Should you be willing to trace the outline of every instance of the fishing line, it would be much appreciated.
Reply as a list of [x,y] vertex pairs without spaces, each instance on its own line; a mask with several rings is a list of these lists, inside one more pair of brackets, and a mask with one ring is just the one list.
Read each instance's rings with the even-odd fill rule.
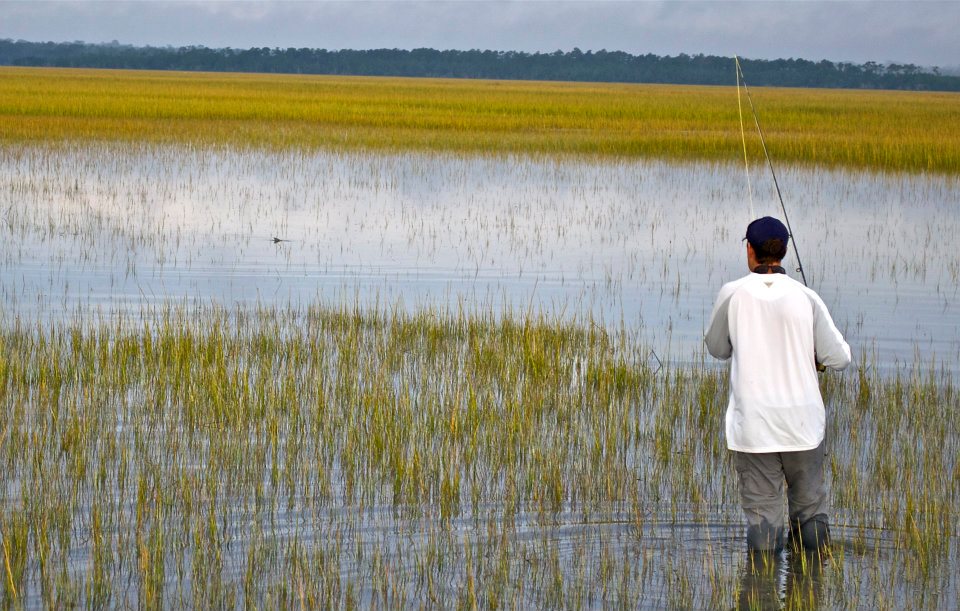
[[[800,273],[804,285],[808,286],[803,269],[796,242],[785,207],[781,192],[771,159],[766,146],[764,136],[754,104],[742,71],[741,65],[737,56],[735,56],[735,62],[738,79],[737,81],[738,101],[739,103],[739,84],[742,82],[756,125],[766,160],[771,173],[784,218],[797,260],[797,266],[796,271]],[[744,137],[744,149],[746,158],[745,137]],[[752,208],[752,195],[751,197],[751,210]],[[741,119],[741,128],[743,128]]]
[[741,135],[744,157],[745,171],[748,190],[749,202],[749,219],[753,220],[755,217],[752,193],[752,188],[749,168],[746,142],[740,91],[740,71],[738,58],[735,55],[736,69],[736,81],[738,109],[741,131]]

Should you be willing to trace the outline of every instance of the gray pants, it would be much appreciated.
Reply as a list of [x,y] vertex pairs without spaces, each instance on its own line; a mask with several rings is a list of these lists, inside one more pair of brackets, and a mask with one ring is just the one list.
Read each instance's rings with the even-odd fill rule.
[[749,549],[756,551],[777,551],[782,549],[784,541],[783,519],[784,515],[783,498],[784,482],[787,488],[791,542],[808,549],[818,549],[825,545],[829,538],[827,498],[823,475],[825,453],[824,442],[816,448],[808,451],[772,453],[754,453],[734,452],[735,465],[738,475],[741,500],[748,524],[747,539]]

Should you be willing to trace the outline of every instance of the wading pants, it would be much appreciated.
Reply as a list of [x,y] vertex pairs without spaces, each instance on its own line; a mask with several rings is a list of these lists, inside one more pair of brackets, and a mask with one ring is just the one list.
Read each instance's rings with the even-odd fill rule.
[[824,441],[816,449],[806,451],[773,453],[754,453],[734,452],[741,500],[748,524],[747,539],[749,549],[755,551],[777,551],[782,549],[784,541],[783,508],[784,483],[787,488],[791,544],[809,549],[818,549],[825,545],[829,538],[827,498],[823,475],[825,455]]

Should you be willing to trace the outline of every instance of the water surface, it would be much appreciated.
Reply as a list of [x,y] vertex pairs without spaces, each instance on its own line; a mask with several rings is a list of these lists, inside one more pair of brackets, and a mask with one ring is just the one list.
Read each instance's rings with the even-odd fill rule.
[[[536,310],[634,331],[660,355],[682,360],[694,359],[719,285],[746,272],[742,238],[746,224],[756,215],[783,215],[767,172],[753,170],[749,192],[743,167],[730,165],[441,156],[412,154],[212,152],[187,149],[96,145],[71,148],[6,148],[0,166],[2,294],[5,317],[64,316],[80,307],[125,312],[163,301],[295,305],[356,301],[381,307],[437,305],[444,308]],[[960,251],[950,245],[960,231],[960,181],[953,177],[781,168],[780,181],[808,281],[821,295],[856,352],[881,367],[932,359],[954,370],[960,357]],[[797,263],[792,248],[785,263],[795,278]]]
[[[719,286],[746,273],[743,230],[754,216],[781,213],[767,174],[756,170],[749,194],[742,167],[730,165],[346,153],[274,153],[92,145],[73,148],[3,148],[0,169],[0,294],[4,323],[70,319],[78,313],[148,317],[168,303],[292,307],[350,302],[380,308],[536,311],[625,331],[648,346],[652,359],[692,361],[702,357],[701,336]],[[390,505],[390,488],[375,478],[371,502],[359,503],[343,494],[343,473],[300,466],[304,480],[270,485],[238,496],[228,481],[203,479],[217,431],[199,432],[184,449],[175,430],[169,448],[131,442],[125,421],[117,424],[118,447],[130,454],[129,473],[108,475],[129,485],[154,468],[174,483],[197,482],[213,543],[199,545],[174,516],[157,517],[157,530],[169,538],[163,600],[174,605],[272,606],[238,584],[287,584],[300,558],[337,587],[353,583],[359,603],[470,603],[465,585],[477,576],[515,588],[505,600],[535,606],[723,607],[751,588],[762,591],[774,607],[793,589],[829,607],[824,591],[873,604],[922,606],[929,585],[929,606],[957,599],[957,541],[949,531],[925,574],[900,570],[915,553],[904,530],[888,526],[885,515],[851,511],[858,499],[840,499],[834,516],[835,558],[821,573],[799,570],[783,559],[771,578],[755,579],[745,570],[740,509],[726,453],[708,454],[694,419],[674,423],[677,445],[653,458],[659,407],[642,404],[627,419],[640,433],[624,465],[645,496],[593,503],[566,499],[558,510],[546,512],[530,502],[512,509],[466,498],[456,516],[441,516],[437,504]],[[780,178],[809,283],[825,300],[864,368],[888,369],[920,359],[956,372],[960,361],[959,251],[952,246],[960,225],[960,182],[955,178],[784,168]],[[863,480],[873,477],[881,417],[867,409],[828,405],[833,430],[864,430],[856,443],[839,435],[830,441],[835,479],[861,463]],[[82,584],[91,566],[91,503],[105,493],[86,486],[77,493],[79,509],[68,516],[69,574]],[[125,558],[142,525],[133,499],[118,496],[107,548]],[[116,606],[141,604],[138,566],[117,562],[111,569],[111,582],[132,584]],[[3,525],[12,521],[24,499],[15,477],[7,475]],[[27,605],[42,606],[38,560],[29,565]],[[942,433],[944,464],[955,467],[957,434],[953,428]],[[914,436],[895,448],[914,469],[922,440]],[[286,436],[257,440],[281,463]],[[679,482],[698,493],[696,505],[683,502]],[[308,456],[331,451],[307,435]],[[650,386],[676,394],[664,372]],[[36,449],[52,460],[60,461],[60,446]],[[316,493],[314,478],[333,488],[332,497]],[[198,550],[216,550],[216,558],[194,562]],[[697,388],[684,389],[684,406],[695,403]],[[860,487],[842,482],[853,494],[878,484],[867,480]],[[234,598],[204,601],[194,597],[219,594]],[[479,601],[495,600],[496,592],[478,592]],[[128,408],[138,415],[142,407],[132,395]],[[30,474],[31,462],[22,461],[20,476]],[[89,405],[81,388],[75,405]],[[792,251],[785,266],[798,266]]]

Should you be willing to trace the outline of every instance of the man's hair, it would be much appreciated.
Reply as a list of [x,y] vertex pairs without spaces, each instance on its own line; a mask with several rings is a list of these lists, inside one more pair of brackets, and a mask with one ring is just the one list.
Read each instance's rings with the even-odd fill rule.
[[765,241],[758,246],[754,245],[754,252],[758,263],[763,264],[768,264],[781,261],[787,252],[787,243],[781,239],[773,238]]

